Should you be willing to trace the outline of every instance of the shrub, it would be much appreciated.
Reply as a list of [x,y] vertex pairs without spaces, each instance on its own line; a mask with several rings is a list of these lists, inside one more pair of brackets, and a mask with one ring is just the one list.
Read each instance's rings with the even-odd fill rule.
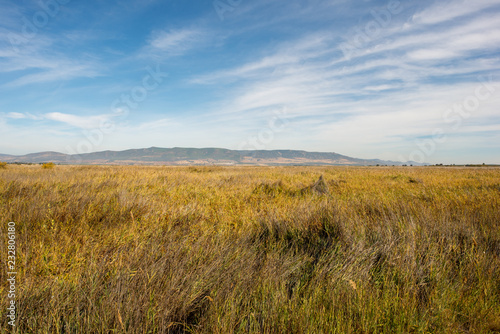
[[7,162],[0,162],[0,169],[6,169],[7,167]]
[[43,169],[51,169],[55,167],[55,164],[51,162],[47,162],[49,163],[43,163],[42,166]]

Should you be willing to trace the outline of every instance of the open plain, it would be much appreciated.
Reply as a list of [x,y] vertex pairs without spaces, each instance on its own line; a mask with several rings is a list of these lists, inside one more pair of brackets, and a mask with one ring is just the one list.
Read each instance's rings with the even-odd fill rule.
[[[127,166],[57,166],[43,169],[38,165],[8,166],[0,171],[1,264],[7,263],[7,222],[16,223],[16,289],[17,323],[14,333],[489,333],[500,331],[500,168],[395,167],[149,167]],[[12,331],[7,325],[7,273],[3,269],[0,273],[0,325],[3,334]]]

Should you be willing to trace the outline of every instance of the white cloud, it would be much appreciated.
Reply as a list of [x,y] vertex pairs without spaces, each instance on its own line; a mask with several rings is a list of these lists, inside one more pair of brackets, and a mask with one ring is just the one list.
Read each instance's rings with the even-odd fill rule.
[[[377,152],[384,151],[385,157],[397,160],[399,155],[408,153],[416,148],[412,138],[432,135],[433,130],[443,126],[443,113],[454,103],[461,103],[464,98],[474,93],[479,84],[476,73],[484,71],[495,72],[500,70],[500,59],[493,57],[485,58],[483,52],[495,50],[500,43],[500,32],[497,27],[500,16],[493,12],[445,27],[431,30],[417,20],[402,29],[388,29],[388,35],[372,43],[349,61],[345,61],[341,55],[333,55],[332,49],[339,49],[332,40],[318,39],[306,48],[300,46],[301,41],[308,39],[307,35],[293,43],[283,43],[263,56],[236,67],[209,73],[192,79],[190,83],[207,84],[232,83],[215,114],[229,124],[238,124],[244,120],[251,124],[262,121],[261,113],[277,106],[287,106],[291,121],[289,133],[276,135],[277,139],[266,147],[270,149],[283,142],[289,147],[308,149],[306,142],[313,143],[317,150],[337,150],[349,155],[370,158],[380,157]],[[474,131],[493,131],[499,125],[491,125],[489,118],[498,112],[493,98],[481,103],[481,108],[473,118],[464,119],[460,131],[469,132],[470,120],[475,119]],[[449,80],[454,75],[461,75],[461,81]],[[243,140],[249,134],[245,130],[241,135]]]
[[22,119],[26,118],[26,115],[25,115],[21,113],[15,112],[11,112],[7,114],[7,117],[13,119]]
[[169,119],[163,118],[164,119],[154,120],[156,121],[147,122],[139,124],[138,129],[139,130],[151,130],[162,129],[174,126],[177,124],[173,121]]
[[189,80],[190,83],[199,84],[211,84],[229,80],[230,81],[245,78],[254,78],[263,75],[271,74],[275,71],[285,66],[296,66],[307,61],[320,57],[331,51],[327,46],[328,38],[329,34],[324,32],[308,34],[307,36],[293,42],[283,43],[273,50],[267,55],[258,60],[247,63],[235,68],[213,72],[209,74],[198,76]]
[[34,115],[30,113],[29,113],[10,112],[6,114],[6,117],[12,119],[23,119],[38,120],[42,120],[43,118],[44,117]]
[[454,22],[438,29],[434,28],[430,28],[418,23],[409,23],[404,25],[405,29],[392,29],[390,34],[378,39],[371,44],[357,51],[351,59],[351,63],[366,57],[379,57],[387,59],[394,59],[398,54],[414,52],[423,49],[422,54],[417,54],[416,60],[420,60],[419,55],[424,59],[449,59],[463,56],[475,51],[482,50],[495,50],[500,41],[500,29],[497,22],[500,22],[500,13],[496,12],[492,12],[463,21]]
[[147,46],[139,54],[144,57],[168,57],[181,55],[193,48],[202,44],[204,34],[201,30],[193,28],[183,28],[185,29],[169,30],[162,30],[153,32]]
[[[443,125],[443,114],[446,109],[475,92],[478,73],[500,75],[500,59],[497,51],[500,44],[500,12],[491,8],[499,1],[433,0],[410,5],[373,39],[362,45],[349,61],[344,58],[339,48],[339,40],[344,32],[357,33],[355,27],[364,27],[372,4],[367,2],[362,6],[348,4],[338,7],[327,7],[334,1],[288,2],[284,8],[279,2],[258,1],[238,7],[224,23],[205,30],[194,24],[180,29],[154,30],[131,56],[121,49],[119,65],[131,67],[147,65],[143,58],[161,61],[169,57],[183,55],[209,45],[215,45],[209,54],[223,56],[205,63],[202,52],[167,63],[185,69],[190,62],[200,64],[187,70],[195,76],[188,78],[184,75],[174,76],[160,88],[162,94],[152,94],[146,106],[155,110],[155,117],[165,111],[156,122],[146,110],[133,122],[129,119],[106,138],[105,144],[95,149],[158,146],[221,146],[235,148],[250,136],[258,135],[273,117],[273,111],[285,106],[290,123],[265,148],[292,148],[340,152],[351,156],[396,159],[399,153],[411,152],[414,148],[413,138],[430,135],[434,129]],[[29,48],[17,54],[8,49],[0,49],[0,72],[4,72],[2,88],[18,86],[99,75],[96,64],[51,51],[51,43],[58,40],[48,38],[40,45],[36,40]],[[44,119],[59,122],[38,122],[43,126],[74,133],[66,137],[82,137],[81,131],[74,131],[74,127],[85,129],[99,128],[100,122],[111,119],[112,115],[82,116],[95,112],[82,100],[66,102],[66,106],[46,107],[53,97],[43,96],[38,112],[44,115]],[[498,131],[498,97],[484,103],[453,135]],[[110,78],[104,82],[96,80],[90,85],[74,85],[61,89],[87,98],[98,88],[112,100],[129,91],[129,87],[121,88],[126,83]],[[7,122],[11,119],[36,119],[26,113],[15,112],[1,114],[9,127],[24,127],[26,122]],[[167,102],[163,92],[177,92],[193,84],[208,85],[194,87],[192,101],[186,102],[189,92],[184,91]],[[225,42],[245,47],[235,55]],[[428,7],[413,16],[409,11],[418,6]],[[109,57],[106,51],[91,60]],[[83,103],[79,113],[74,107],[75,103]],[[198,22],[206,25],[212,21],[204,19]],[[203,72],[198,70],[205,64],[209,64]],[[79,37],[67,34],[66,40]],[[164,107],[171,102],[176,108]],[[250,38],[248,46],[242,38]],[[29,110],[21,107],[12,111]],[[355,26],[349,30],[349,21]],[[93,105],[99,102],[92,98]]]
[[53,113],[48,113],[43,116],[47,119],[67,124],[77,128],[86,129],[95,129],[100,127],[107,122],[109,122],[112,117],[111,115],[107,115],[89,116],[86,117],[68,114],[56,112],[51,112]]
[[[43,83],[55,81],[64,81],[84,77],[95,77],[101,75],[100,70],[102,68],[99,63],[89,57],[82,59],[79,56],[69,55],[53,51],[53,47],[54,39],[41,35],[35,39],[24,45],[17,51],[8,46],[4,48],[0,48],[0,72],[9,73],[9,76],[2,76],[5,78],[10,77],[14,77],[14,79],[0,81],[4,87],[12,87]],[[0,32],[0,40],[4,37]]]
[[400,86],[396,85],[390,85],[386,84],[384,85],[370,86],[364,87],[364,90],[377,92],[387,90],[396,88],[400,88]]
[[187,42],[191,42],[196,35],[197,35],[194,31],[190,30],[180,30],[176,31],[171,31],[167,32],[162,30],[159,34],[158,32],[156,37],[150,41],[150,45],[155,48],[167,51],[171,49],[175,49],[180,47]]
[[88,77],[95,77],[100,75],[100,73],[94,69],[90,67],[83,65],[71,65],[69,66],[61,66],[57,68],[40,72],[41,73],[37,73],[25,75],[6,84],[6,86],[12,87],[43,83],[57,81],[70,80],[75,78]]
[[418,13],[413,16],[413,22],[420,24],[435,24],[455,19],[478,12],[499,4],[498,0],[477,0],[473,1],[467,0],[452,0],[450,1],[438,1],[433,5]]
[[422,49],[414,51],[409,52],[407,55],[411,60],[430,60],[443,59],[452,58],[460,55],[452,50],[445,49],[439,48],[441,49]]

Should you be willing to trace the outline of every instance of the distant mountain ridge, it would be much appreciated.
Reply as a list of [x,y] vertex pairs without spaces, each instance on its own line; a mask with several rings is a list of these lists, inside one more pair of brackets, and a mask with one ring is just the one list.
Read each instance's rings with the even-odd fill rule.
[[219,148],[166,148],[152,147],[140,149],[132,149],[120,151],[105,151],[73,155],[56,152],[40,152],[20,156],[0,154],[0,161],[12,163],[33,163],[52,162],[62,164],[107,164],[130,165],[362,165],[385,165],[420,164],[413,162],[398,162],[375,159],[358,159],[331,152],[311,152],[299,150],[234,150]]

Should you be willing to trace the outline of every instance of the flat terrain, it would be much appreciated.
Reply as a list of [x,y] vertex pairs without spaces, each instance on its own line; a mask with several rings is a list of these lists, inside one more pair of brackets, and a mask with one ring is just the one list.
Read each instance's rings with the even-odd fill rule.
[[[500,331],[500,168],[374,167],[178,167],[60,166],[46,169],[37,166],[10,166],[0,170],[0,263],[0,333],[7,333],[11,326],[7,325],[7,222],[15,221],[17,237],[17,333],[491,333]],[[325,181],[313,186],[322,174]]]

